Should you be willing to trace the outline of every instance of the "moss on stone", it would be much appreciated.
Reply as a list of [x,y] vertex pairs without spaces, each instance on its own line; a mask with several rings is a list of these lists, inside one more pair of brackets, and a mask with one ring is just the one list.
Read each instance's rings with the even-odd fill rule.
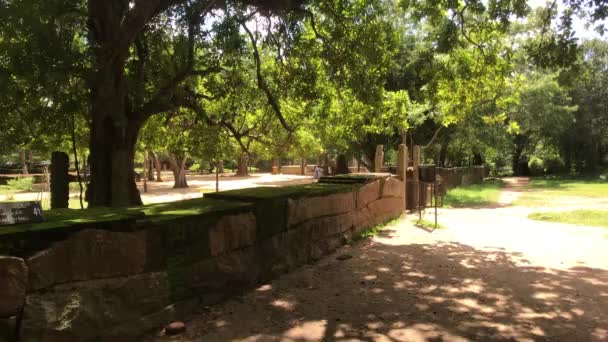
[[169,230],[179,227],[181,218],[192,218],[199,222],[204,218],[210,220],[216,219],[221,216],[253,209],[250,203],[234,201],[226,201],[200,198],[196,199],[169,203],[148,205],[121,209],[111,208],[94,208],[82,210],[68,209],[58,209],[43,212],[48,221],[42,223],[13,225],[0,227],[0,255],[6,255],[25,256],[48,247],[52,243],[66,238],[71,234],[83,229],[101,229],[113,231],[131,231],[159,227],[166,221],[175,221],[175,224],[164,225]]
[[283,187],[261,187],[233,190],[215,193],[205,194],[206,198],[226,199],[256,202],[262,200],[281,198],[292,198],[313,197],[326,195],[336,193],[348,192],[353,190],[352,184],[333,184],[311,183],[313,184],[298,185]]

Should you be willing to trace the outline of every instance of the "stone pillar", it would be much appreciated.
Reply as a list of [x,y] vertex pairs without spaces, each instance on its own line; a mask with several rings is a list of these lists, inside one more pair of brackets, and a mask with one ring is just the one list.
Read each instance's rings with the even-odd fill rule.
[[384,160],[384,158],[383,145],[377,145],[375,156],[374,167],[374,172],[378,173],[381,172]]
[[399,149],[397,169],[397,174],[399,178],[403,181],[404,191],[404,202],[403,204],[404,212],[407,208],[407,178],[408,156],[408,150],[406,144],[400,144]]
[[69,177],[68,173],[69,165],[69,158],[67,154],[63,152],[53,152],[51,158],[50,175],[51,209],[64,208],[68,208],[69,198]]
[[420,155],[421,151],[420,146],[417,145],[413,147],[413,154],[412,158],[413,164],[413,173],[414,187],[413,191],[414,197],[414,205],[417,206],[419,205],[419,193],[420,189],[419,180],[419,175]]

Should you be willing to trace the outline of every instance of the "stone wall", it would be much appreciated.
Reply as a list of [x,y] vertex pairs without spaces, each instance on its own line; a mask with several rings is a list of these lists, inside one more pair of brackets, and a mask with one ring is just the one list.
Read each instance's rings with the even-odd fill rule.
[[312,262],[333,251],[361,231],[401,215],[403,211],[403,183],[395,178],[371,178],[367,183],[354,185],[316,184],[290,191],[289,187],[219,193],[215,194],[215,201],[242,201],[243,205],[229,211],[198,215],[170,216],[161,219],[148,217],[115,222],[110,226],[84,226],[72,230],[42,249],[18,256],[0,256],[0,341],[18,333],[22,341],[136,341],[141,336],[175,319],[181,319],[195,308],[200,308],[223,300],[306,263]]

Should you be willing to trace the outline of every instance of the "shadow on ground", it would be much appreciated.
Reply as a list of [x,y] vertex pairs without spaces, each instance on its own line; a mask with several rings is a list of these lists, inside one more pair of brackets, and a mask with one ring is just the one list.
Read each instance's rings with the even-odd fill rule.
[[[170,340],[185,341],[335,341],[352,339],[370,341],[440,341],[465,340],[604,341],[608,339],[608,270],[581,267],[559,270],[533,266],[518,253],[509,253],[499,249],[481,250],[457,243],[394,245],[368,241],[339,251],[354,256],[341,262],[333,255],[314,266],[306,267],[259,288],[238,299],[211,308],[189,321],[187,334]],[[390,237],[391,231],[382,233]]]

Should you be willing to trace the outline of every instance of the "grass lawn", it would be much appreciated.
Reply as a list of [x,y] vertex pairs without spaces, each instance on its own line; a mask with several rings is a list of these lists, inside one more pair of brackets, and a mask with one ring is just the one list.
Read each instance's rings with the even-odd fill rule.
[[536,179],[532,179],[530,183],[529,192],[524,192],[515,203],[516,205],[532,207],[544,206],[561,205],[570,198],[575,197],[581,197],[600,200],[608,200],[608,182],[599,180],[583,180],[569,179],[547,178],[540,178]]
[[608,227],[608,210],[573,210],[575,211],[557,212],[538,212],[532,213],[528,216],[530,219],[544,221],[565,223],[589,226]]
[[465,207],[489,205],[498,203],[499,198],[501,193],[501,189],[504,185],[503,181],[499,179],[494,179],[485,181],[481,184],[476,184],[452,189],[448,191],[444,198],[444,207]]

